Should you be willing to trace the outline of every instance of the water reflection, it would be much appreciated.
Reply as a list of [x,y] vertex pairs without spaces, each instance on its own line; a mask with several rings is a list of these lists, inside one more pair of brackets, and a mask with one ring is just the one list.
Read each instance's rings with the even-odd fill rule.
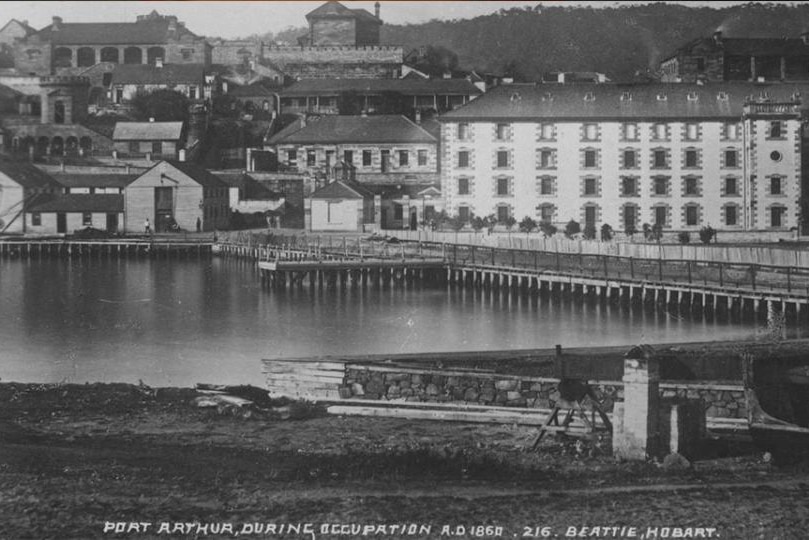
[[[298,356],[551,347],[560,342],[565,347],[750,338],[762,324],[731,324],[716,317],[693,318],[666,312],[663,308],[627,310],[611,303],[592,300],[560,301],[545,297],[519,296],[492,289],[424,288],[414,283],[402,288],[317,289],[307,286],[279,291],[262,290],[253,263],[215,259],[210,261],[90,260],[0,261],[0,359],[0,378],[6,381],[142,381],[154,385],[188,385],[197,382],[262,384],[259,359]],[[798,329],[789,330],[797,338]]]

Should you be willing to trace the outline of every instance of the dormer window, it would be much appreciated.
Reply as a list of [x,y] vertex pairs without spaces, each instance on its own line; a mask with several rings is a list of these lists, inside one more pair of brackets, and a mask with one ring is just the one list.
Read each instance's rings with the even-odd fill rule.
[[595,101],[595,97],[593,93],[591,92],[587,92],[584,96],[584,101],[589,101],[587,102]]
[[660,93],[656,96],[658,101],[667,101],[667,95],[662,93]]
[[551,93],[547,92],[543,94],[542,99],[544,101],[551,101],[553,100],[553,96]]
[[622,100],[620,101],[631,101],[632,99],[632,94],[628,92],[623,92],[620,99]]
[[687,100],[690,101],[697,101],[699,98],[698,94],[695,92],[689,92],[687,95]]

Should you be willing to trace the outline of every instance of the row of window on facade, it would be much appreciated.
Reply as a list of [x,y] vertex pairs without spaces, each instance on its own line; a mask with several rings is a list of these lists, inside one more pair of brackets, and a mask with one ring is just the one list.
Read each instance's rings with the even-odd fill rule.
[[[82,226],[89,227],[93,226],[93,212],[82,212]],[[31,215],[31,225],[37,227],[42,225],[42,217],[40,212],[33,212]],[[107,215],[117,217],[117,214],[112,213]]]
[[[670,123],[655,123],[648,126],[649,139],[655,141],[667,141],[671,139],[673,130]],[[579,133],[581,141],[600,141],[602,136],[601,124],[595,123],[585,123],[580,126]],[[687,141],[700,141],[703,136],[701,123],[690,122],[683,125],[681,131],[681,139]],[[555,141],[557,136],[557,124],[544,122],[538,124],[536,128],[536,138],[540,141]],[[492,135],[494,141],[511,141],[514,135],[513,124],[509,123],[498,123],[493,125]],[[638,123],[622,123],[620,133],[621,141],[639,141],[641,136],[641,129]],[[741,125],[737,123],[724,123],[721,130],[721,139],[726,140],[739,140],[741,136]],[[784,122],[776,120],[769,123],[765,136],[770,139],[784,139],[786,130]],[[457,128],[457,140],[468,141],[472,139],[472,132],[469,123],[458,123]]]
[[[536,169],[556,169],[558,161],[558,154],[556,149],[536,149]],[[651,150],[649,164],[650,168],[659,169],[668,169],[672,167],[670,149],[660,148]],[[619,169],[641,169],[640,149],[624,149],[619,154]],[[702,150],[697,148],[687,148],[682,150],[681,168],[691,168],[698,169],[704,167],[702,156]],[[601,168],[601,151],[597,149],[581,149],[579,161],[581,168]],[[740,149],[730,148],[720,151],[720,168],[740,168]],[[509,150],[496,150],[494,156],[494,168],[506,169],[514,167],[513,151]],[[456,168],[470,168],[472,164],[472,152],[468,150],[461,150],[457,152]],[[777,162],[783,158],[781,152],[773,150],[770,154],[770,159]]]
[[[99,49],[92,47],[80,47],[76,50],[75,61],[75,67],[90,67],[100,62],[132,64],[142,64],[144,59],[144,48],[131,46],[122,49],[118,47],[104,47]],[[66,47],[57,47],[53,54],[53,63],[55,67],[74,67],[73,49]],[[153,65],[166,58],[165,48],[152,46],[145,49],[146,63]],[[180,50],[182,59],[187,61],[192,59],[195,52],[195,48],[184,48]]]
[[[364,150],[357,152],[353,150],[343,150],[342,160],[345,164],[355,166],[359,164],[363,167],[373,167],[374,150]],[[410,150],[397,150],[394,154],[399,167],[406,167],[411,165],[411,156],[414,152]],[[380,167],[384,173],[391,164],[391,150],[380,150]],[[424,149],[415,150],[416,164],[421,167],[428,165],[428,151]],[[313,149],[306,150],[306,167],[314,167],[318,165],[317,156],[317,152]],[[297,167],[298,154],[297,150],[289,150],[287,153],[287,164],[292,167]],[[327,168],[335,164],[336,151],[330,150],[325,150],[325,161]],[[355,164],[355,157],[358,153],[361,159]]]
[[[641,197],[641,178],[628,176],[621,177],[618,187],[618,195],[622,197]],[[681,187],[681,196],[702,196],[703,186],[701,176],[687,176],[682,178]],[[671,197],[671,178],[666,176],[660,176],[651,178],[650,196]],[[581,178],[580,195],[585,196],[598,197],[602,196],[601,179],[595,176]],[[540,196],[555,197],[557,193],[557,177],[546,176],[537,179],[537,191]],[[741,179],[733,175],[722,178],[721,195],[730,197],[741,195]],[[767,195],[774,196],[785,195],[786,178],[778,175],[771,175],[766,180]],[[494,179],[495,196],[514,196],[513,179],[509,177],[499,177]],[[472,179],[460,176],[457,180],[457,196],[471,195]]]
[[[125,89],[123,85],[118,85],[113,89],[112,98],[115,104],[122,104],[125,100]],[[185,95],[191,100],[201,99],[202,95],[197,86],[193,85],[187,85]],[[135,85],[135,93],[137,94],[146,93],[148,87],[144,85]],[[180,88],[173,84],[166,84],[165,87],[173,90],[180,91]],[[104,74],[105,79],[104,85],[110,85],[106,78],[108,74]]]
[[50,137],[42,136],[38,138],[31,136],[24,137],[16,137],[12,139],[12,149],[20,152],[27,153],[33,149],[34,152],[43,155],[47,154],[54,155],[77,155],[86,154],[92,151],[93,147],[93,142],[91,138],[86,136],[82,137],[70,136],[66,138],[59,136]]
[[[690,227],[702,226],[704,213],[701,205],[694,203],[689,203],[681,207],[681,226]],[[638,229],[640,225],[640,207],[631,203],[621,206],[618,222],[626,229]],[[664,228],[670,228],[674,225],[671,206],[662,204],[649,208],[652,219],[651,225],[658,225]],[[726,226],[740,226],[741,206],[735,203],[727,203],[721,207],[722,222]],[[787,210],[786,206],[774,204],[768,207],[767,227],[778,228],[783,227],[785,223],[784,218]],[[581,218],[585,227],[595,227],[601,215],[601,208],[594,204],[588,204],[581,207]],[[549,203],[545,203],[536,207],[536,216],[541,222],[550,223],[557,221],[558,215],[557,207]],[[514,217],[512,205],[500,204],[495,207],[495,216],[499,222],[506,222],[509,218]],[[462,221],[467,222],[471,219],[472,213],[471,206],[459,205],[458,210],[458,216]]]

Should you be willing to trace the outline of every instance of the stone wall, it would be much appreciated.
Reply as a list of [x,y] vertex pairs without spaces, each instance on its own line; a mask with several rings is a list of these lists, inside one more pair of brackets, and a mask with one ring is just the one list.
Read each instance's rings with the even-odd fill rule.
[[[339,392],[342,398],[395,401],[467,404],[546,409],[554,407],[559,400],[558,379],[455,371],[442,372],[437,370],[398,369],[370,365],[364,366],[355,364],[347,366],[345,381]],[[662,382],[660,386],[660,396],[664,399],[701,399],[708,417],[733,418],[746,418],[746,408],[744,392],[741,386],[704,383],[692,383]],[[591,385],[606,412],[612,412],[614,403],[623,400],[623,383],[615,381],[591,381]]]
[[277,66],[289,76],[295,78],[329,78],[333,77],[354,78],[394,78],[403,61],[403,48],[393,46],[367,46],[363,47],[343,46],[299,47],[284,47],[264,46],[262,57]]
[[239,65],[244,64],[245,60],[256,59],[260,57],[262,44],[258,41],[240,40],[218,40],[211,43],[213,48],[212,55],[212,63],[224,65]]

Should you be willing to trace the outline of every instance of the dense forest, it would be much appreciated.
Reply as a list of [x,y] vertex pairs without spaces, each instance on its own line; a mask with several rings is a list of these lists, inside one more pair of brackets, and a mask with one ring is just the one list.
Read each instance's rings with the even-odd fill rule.
[[[796,5],[751,3],[717,9],[706,7],[657,3],[642,5],[622,5],[599,7],[544,6],[504,9],[496,13],[471,19],[435,20],[423,24],[387,25],[382,26],[382,44],[401,44],[406,52],[422,46],[442,47],[457,53],[460,67],[498,73],[514,70],[528,80],[537,80],[542,73],[559,70],[572,71],[597,71],[605,73],[614,80],[627,80],[656,66],[659,60],[690,40],[709,35],[720,27],[726,37],[796,37],[809,28],[809,3]],[[306,34],[305,28],[290,28],[275,35],[265,35],[260,38],[295,42],[295,38]]]

